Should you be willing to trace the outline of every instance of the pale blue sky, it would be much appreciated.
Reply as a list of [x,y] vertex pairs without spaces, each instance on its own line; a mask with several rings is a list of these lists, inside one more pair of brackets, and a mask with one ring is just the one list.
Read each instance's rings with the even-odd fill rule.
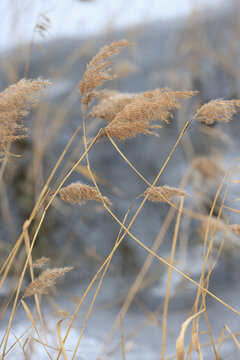
[[[118,28],[159,19],[166,19],[184,15],[189,13],[193,7],[212,7],[224,0],[93,0],[91,1],[69,0],[2,0],[0,2],[1,21],[0,28],[0,48],[4,49],[9,46],[17,44],[21,41],[30,41],[37,18],[40,13],[46,13],[51,20],[51,25],[47,37],[50,39],[60,36],[91,35],[103,31],[109,27]],[[40,39],[35,40],[40,41]]]

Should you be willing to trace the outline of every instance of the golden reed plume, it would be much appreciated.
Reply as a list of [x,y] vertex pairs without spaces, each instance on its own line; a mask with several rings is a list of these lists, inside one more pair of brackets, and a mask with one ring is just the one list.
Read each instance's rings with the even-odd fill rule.
[[77,203],[77,204],[81,205],[83,202],[83,200],[93,200],[99,202],[104,202],[109,205],[111,205],[111,203],[107,197],[103,196],[101,196],[95,188],[85,184],[79,182],[77,183],[73,183],[64,188],[60,189],[59,193],[60,197],[60,199],[66,202],[73,204]]

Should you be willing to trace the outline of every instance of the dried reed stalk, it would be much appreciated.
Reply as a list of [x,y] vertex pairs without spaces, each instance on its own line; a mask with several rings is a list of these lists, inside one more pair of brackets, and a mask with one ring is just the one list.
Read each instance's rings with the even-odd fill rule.
[[47,293],[47,289],[55,284],[58,278],[63,276],[73,268],[71,267],[67,267],[63,268],[59,268],[47,269],[37,278],[31,283],[26,291],[23,296],[23,298],[25,298],[32,295],[38,294]]
[[192,164],[193,168],[195,169],[204,176],[211,179],[217,179],[222,173],[223,175],[223,171],[220,167],[214,160],[209,157],[203,157],[205,156],[201,157],[195,158]]
[[98,192],[95,188],[85,184],[79,182],[77,183],[73,183],[64,188],[60,189],[59,193],[60,197],[60,199],[66,202],[73,204],[78,203],[80,206],[83,202],[83,200],[93,200],[99,202],[104,202],[109,205],[111,205],[111,203],[108,198],[104,196],[100,196]]
[[26,137],[27,131],[23,124],[23,117],[26,117],[28,114],[30,109],[37,104],[39,96],[50,83],[49,81],[45,81],[39,78],[36,80],[27,80],[23,78],[19,82],[15,84],[10,86],[0,93],[0,156],[6,155],[7,151],[7,144],[11,142],[16,140],[20,140]]
[[117,114],[110,124],[106,126],[103,132],[107,132],[109,136],[117,138],[119,141],[123,141],[129,138],[136,136],[137,133],[150,134],[158,135],[156,133],[149,130],[157,127],[155,126],[150,126],[150,122],[155,121],[159,119],[164,122],[169,123],[169,119],[173,117],[172,111],[181,107],[180,101],[187,99],[195,95],[196,91],[170,91],[166,89],[157,89],[154,91],[148,91],[135,97],[131,102],[124,107],[122,111]]
[[132,44],[128,41],[123,40],[114,42],[108,46],[104,46],[94,58],[90,61],[79,85],[79,90],[82,96],[82,101],[84,105],[88,105],[98,94],[95,89],[101,86],[104,81],[112,79],[115,77],[111,72],[110,66],[112,62],[112,59],[108,59],[115,55],[123,48]]
[[162,186],[157,186],[152,188],[151,190],[150,186],[143,194],[145,196],[149,191],[148,200],[149,200],[153,202],[166,202],[166,200],[170,200],[175,196],[182,196],[184,197],[189,195],[184,191],[185,190],[174,188],[175,187],[170,187],[166,185]]
[[239,111],[240,107],[240,100],[232,100],[214,99],[216,100],[211,100],[210,102],[203,105],[197,112],[195,116],[196,119],[208,125],[212,124],[215,122],[222,122],[227,123],[232,119],[233,115],[237,113]]

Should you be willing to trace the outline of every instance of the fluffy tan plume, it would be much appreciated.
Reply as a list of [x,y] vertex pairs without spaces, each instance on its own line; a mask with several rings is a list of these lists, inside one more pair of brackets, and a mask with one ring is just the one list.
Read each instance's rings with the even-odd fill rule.
[[238,224],[231,224],[233,225],[229,225],[230,229],[237,235],[240,236],[240,225]]
[[27,129],[23,126],[23,117],[26,117],[28,115],[30,108],[37,104],[39,96],[50,83],[39,78],[40,79],[34,80],[30,80],[22,79],[17,83],[10,86],[0,93],[0,156],[4,155],[7,150],[7,144],[10,142],[21,139],[25,137],[27,133]]
[[172,111],[181,107],[181,101],[189,98],[195,95],[197,93],[193,91],[184,92],[186,91],[170,91],[166,89],[157,89],[154,91],[148,91],[133,98],[131,102],[124,107],[123,110],[116,114],[115,118],[111,122],[110,124],[105,127],[103,134],[107,132],[112,137],[116,137],[119,141],[123,141],[127,139],[135,136],[139,133],[147,134],[151,133],[156,135],[156,133],[149,131],[154,127],[150,127],[150,123],[159,119],[164,122],[169,123],[169,119],[172,118]]
[[123,110],[124,107],[132,101],[132,99],[136,98],[137,94],[123,93],[118,93],[116,94],[111,96],[105,97],[100,101],[98,105],[94,106],[89,114],[90,117],[94,117],[99,118],[107,122],[111,122],[117,114],[118,113]]
[[67,319],[72,318],[72,316],[70,312],[64,310],[60,310],[51,314],[55,316],[56,316],[62,319]]
[[111,72],[110,64],[112,63],[112,59],[108,59],[115,55],[123,48],[132,44],[128,41],[123,40],[114,42],[108,46],[104,46],[92,60],[90,61],[79,85],[79,90],[82,96],[82,100],[83,104],[88,105],[97,95],[95,89],[101,86],[104,81],[112,79],[115,77]]
[[79,183],[73,183],[64,188],[60,189],[59,193],[60,197],[60,199],[64,201],[72,204],[77,203],[80,205],[82,204],[83,200],[93,200],[99,202],[104,202],[109,205],[111,205],[111,203],[108,198],[104,196],[102,198],[99,194],[96,188],[77,182]]
[[50,260],[51,259],[44,257],[42,257],[34,261],[32,265],[34,269],[35,268],[42,268],[44,264]]
[[193,168],[195,169],[204,176],[208,178],[215,179],[217,179],[223,172],[223,171],[216,162],[212,159],[208,157],[199,157],[195,159],[194,160],[192,164]]
[[175,187],[170,187],[166,185],[162,186],[157,186],[152,188],[151,191],[149,186],[143,195],[145,195],[150,191],[150,192],[147,199],[153,202],[165,202],[166,200],[170,200],[175,196],[182,196],[184,197],[189,195],[184,191],[185,190],[174,188]]
[[208,125],[212,124],[215,122],[222,122],[227,123],[232,119],[233,115],[237,113],[239,111],[240,107],[240,100],[232,100],[214,99],[216,100],[211,100],[210,102],[203,105],[197,112],[195,116],[196,119]]
[[47,293],[47,289],[55,284],[58,278],[63,276],[73,268],[71,267],[66,267],[64,268],[57,268],[49,269],[45,270],[42,274],[31,283],[26,291],[23,296],[23,298],[25,298],[32,295],[43,293]]

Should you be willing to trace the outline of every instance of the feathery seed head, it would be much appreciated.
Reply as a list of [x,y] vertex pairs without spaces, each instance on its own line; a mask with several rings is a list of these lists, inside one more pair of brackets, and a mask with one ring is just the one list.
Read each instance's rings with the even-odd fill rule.
[[64,310],[60,310],[51,314],[54,315],[62,319],[67,319],[72,318],[72,316],[70,312]]
[[44,257],[42,257],[34,261],[32,265],[34,269],[35,268],[42,268],[44,264],[50,260],[51,259]]
[[104,196],[100,196],[96,188],[77,182],[79,183],[73,183],[64,188],[60,189],[59,193],[60,197],[60,199],[66,202],[73,204],[77,203],[77,204],[81,205],[83,202],[83,200],[93,200],[99,202],[104,202],[109,205],[111,205],[111,203],[108,198]]
[[233,225],[229,225],[230,229],[237,235],[240,236],[240,225],[238,224],[231,224]]
[[25,137],[27,133],[27,129],[23,126],[22,119],[28,115],[30,109],[36,105],[38,101],[38,96],[43,93],[45,88],[50,85],[50,81],[45,81],[39,78],[35,80],[28,80],[23,78],[19,82],[15,84],[10,86],[0,93],[0,135],[1,133],[0,142],[0,156],[6,155],[7,149],[7,144],[12,141],[19,140]]
[[124,107],[132,101],[137,95],[138,94],[122,93],[118,93],[116,94],[111,96],[105,97],[100,101],[98,105],[94,106],[89,114],[90,117],[96,117],[108,122],[111,122],[117,114],[118,113],[123,110]]
[[66,267],[64,268],[60,268],[46,269],[43,273],[39,275],[39,277],[34,280],[29,286],[23,296],[23,298],[25,298],[32,295],[44,293],[45,294],[47,293],[47,289],[55,284],[57,279],[60,277],[64,276],[65,274],[66,273],[73,269],[72,267]]
[[195,158],[192,164],[193,168],[195,169],[204,176],[208,178],[215,179],[217,179],[223,172],[223,171],[216,162],[212,159],[208,157],[203,157],[205,156],[201,157]]
[[232,100],[214,99],[216,100],[211,100],[210,102],[203,105],[197,112],[194,118],[208,125],[212,124],[215,122],[222,122],[227,123],[232,119],[233,115],[237,113],[239,111],[240,107],[240,100]]
[[185,190],[174,188],[175,187],[170,187],[166,185],[162,186],[157,186],[152,188],[148,187],[147,190],[142,194],[145,195],[148,193],[149,193],[148,198],[149,201],[156,202],[166,202],[166,200],[170,200],[175,196],[182,196],[184,197],[189,195],[184,191]]
[[79,85],[79,90],[82,96],[82,101],[84,105],[88,105],[98,94],[95,89],[101,86],[104,81],[112,79],[115,77],[111,72],[110,66],[112,62],[112,59],[108,59],[115,55],[123,48],[132,44],[128,41],[123,40],[114,42],[108,46],[104,46],[94,58],[90,61]]
[[117,113],[113,120],[105,128],[103,134],[107,132],[109,136],[116,137],[119,141],[123,141],[129,138],[136,136],[137,133],[149,134],[149,133],[157,135],[155,132],[150,132],[151,126],[148,124],[159,119],[169,124],[169,120],[172,116],[172,110],[180,108],[181,105],[180,100],[184,100],[189,98],[196,94],[195,90],[187,92],[183,91],[170,91],[167,89],[157,89],[154,91],[148,91],[133,98],[121,111]]

